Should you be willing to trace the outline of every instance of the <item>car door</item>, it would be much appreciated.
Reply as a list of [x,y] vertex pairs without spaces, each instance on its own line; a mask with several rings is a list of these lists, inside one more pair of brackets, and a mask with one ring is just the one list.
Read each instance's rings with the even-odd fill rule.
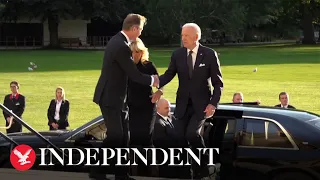
[[236,147],[237,145],[235,140],[236,136],[237,128],[238,121],[241,120],[243,112],[242,111],[228,110],[217,110],[214,116],[211,121],[211,128],[209,137],[209,143],[206,145],[211,148],[219,148],[219,155],[216,161],[216,166],[220,172],[220,176],[224,178],[229,174],[232,169],[232,165],[236,155]]
[[291,136],[281,124],[276,121],[272,119],[257,117],[245,116],[243,125],[242,130],[240,133],[240,137],[238,140],[237,152],[237,156],[234,164],[235,172],[236,176],[240,178],[253,179],[267,179],[266,174],[271,171],[277,168],[284,167],[289,164],[290,158],[294,157],[299,151],[298,147],[293,140]]

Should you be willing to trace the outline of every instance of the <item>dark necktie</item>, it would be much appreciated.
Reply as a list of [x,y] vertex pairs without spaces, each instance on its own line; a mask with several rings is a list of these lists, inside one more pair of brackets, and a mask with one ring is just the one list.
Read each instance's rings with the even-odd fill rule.
[[194,52],[190,51],[189,52],[187,59],[187,62],[189,70],[189,76],[191,79],[192,76],[193,68],[192,53]]

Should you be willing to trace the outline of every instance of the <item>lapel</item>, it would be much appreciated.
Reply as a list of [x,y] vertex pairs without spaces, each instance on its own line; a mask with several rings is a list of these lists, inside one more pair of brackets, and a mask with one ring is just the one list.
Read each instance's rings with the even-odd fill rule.
[[195,63],[193,72],[195,72],[195,70],[199,68],[199,66],[202,62],[204,57],[203,48],[201,44],[199,44],[199,46],[197,54]]
[[59,113],[61,113],[64,105],[64,100],[62,100]]
[[122,31],[118,32],[118,36],[122,37],[120,38],[123,39],[125,44],[128,46],[130,46],[130,45],[127,39],[125,36],[123,36],[125,35],[120,32]]

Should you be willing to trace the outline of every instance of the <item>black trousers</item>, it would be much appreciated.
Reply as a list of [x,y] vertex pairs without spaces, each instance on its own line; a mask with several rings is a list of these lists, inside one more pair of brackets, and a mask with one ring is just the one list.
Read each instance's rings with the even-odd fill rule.
[[[184,148],[191,146],[195,154],[199,154],[197,148],[205,148],[205,144],[203,138],[200,133],[202,128],[205,121],[204,114],[197,114],[195,113],[192,101],[189,99],[187,108],[185,114],[181,119],[177,119],[177,124],[175,128],[176,128],[178,139],[180,139],[178,142],[178,146]],[[201,164],[199,167],[197,163],[192,163],[192,170],[190,171],[190,168],[191,167],[182,167],[180,172],[181,176],[181,178],[188,178],[190,177],[185,177],[186,172],[191,172],[190,174],[190,175],[195,177],[204,176],[208,176],[209,174],[207,165],[209,160],[208,159],[208,155],[202,155],[201,160]],[[184,162],[186,162],[186,152],[185,154],[184,152],[183,157]]]
[[[132,147],[138,148],[142,151],[139,151],[143,153],[142,148],[150,148],[154,147],[153,142],[153,137],[152,139],[154,129],[155,117],[156,110],[155,109],[155,105],[149,106],[138,107],[131,104],[129,104],[129,120],[130,140],[129,145]],[[138,162],[138,168],[137,166],[136,171],[139,175],[150,176],[155,176],[157,173],[156,167],[147,166],[143,164]],[[148,163],[151,162],[151,154],[147,156],[148,158]]]
[[[102,144],[102,148],[127,148],[129,140],[128,121],[128,111],[125,109],[116,108],[100,105],[100,107],[104,120],[107,129],[106,136]],[[114,173],[116,178],[124,178],[129,176],[129,166],[115,166],[116,158],[114,158],[107,164],[110,164],[111,168],[114,169]],[[90,176],[94,176],[104,174],[107,172],[106,167],[100,167],[95,168],[91,168]],[[99,156],[100,154],[100,162],[102,164],[103,154],[100,150]],[[123,159],[121,164],[126,164]],[[118,155],[116,153],[115,157]]]
[[153,143],[152,139],[154,127],[156,110],[154,105],[151,107],[138,107],[131,105],[129,105],[129,120],[130,140],[130,145],[134,146],[153,147]]
[[[19,122],[14,119],[13,120],[11,127],[8,129],[6,131],[7,134],[12,133],[18,132],[22,132],[22,126]],[[6,120],[6,126],[10,125],[9,124]]]

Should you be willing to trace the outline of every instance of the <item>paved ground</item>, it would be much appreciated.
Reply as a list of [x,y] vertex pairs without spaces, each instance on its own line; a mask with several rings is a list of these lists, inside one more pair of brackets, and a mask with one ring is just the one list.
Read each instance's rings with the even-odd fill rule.
[[[47,171],[34,170],[22,171],[18,171],[14,169],[9,169],[1,168],[0,171],[0,175],[1,179],[12,180],[26,180],[30,179],[33,180],[39,179],[48,180],[89,180],[88,175],[87,173],[75,173],[67,172]],[[133,177],[139,180],[169,180],[166,178],[161,178],[141,177]],[[109,175],[108,178],[113,179],[114,179],[113,176]]]

